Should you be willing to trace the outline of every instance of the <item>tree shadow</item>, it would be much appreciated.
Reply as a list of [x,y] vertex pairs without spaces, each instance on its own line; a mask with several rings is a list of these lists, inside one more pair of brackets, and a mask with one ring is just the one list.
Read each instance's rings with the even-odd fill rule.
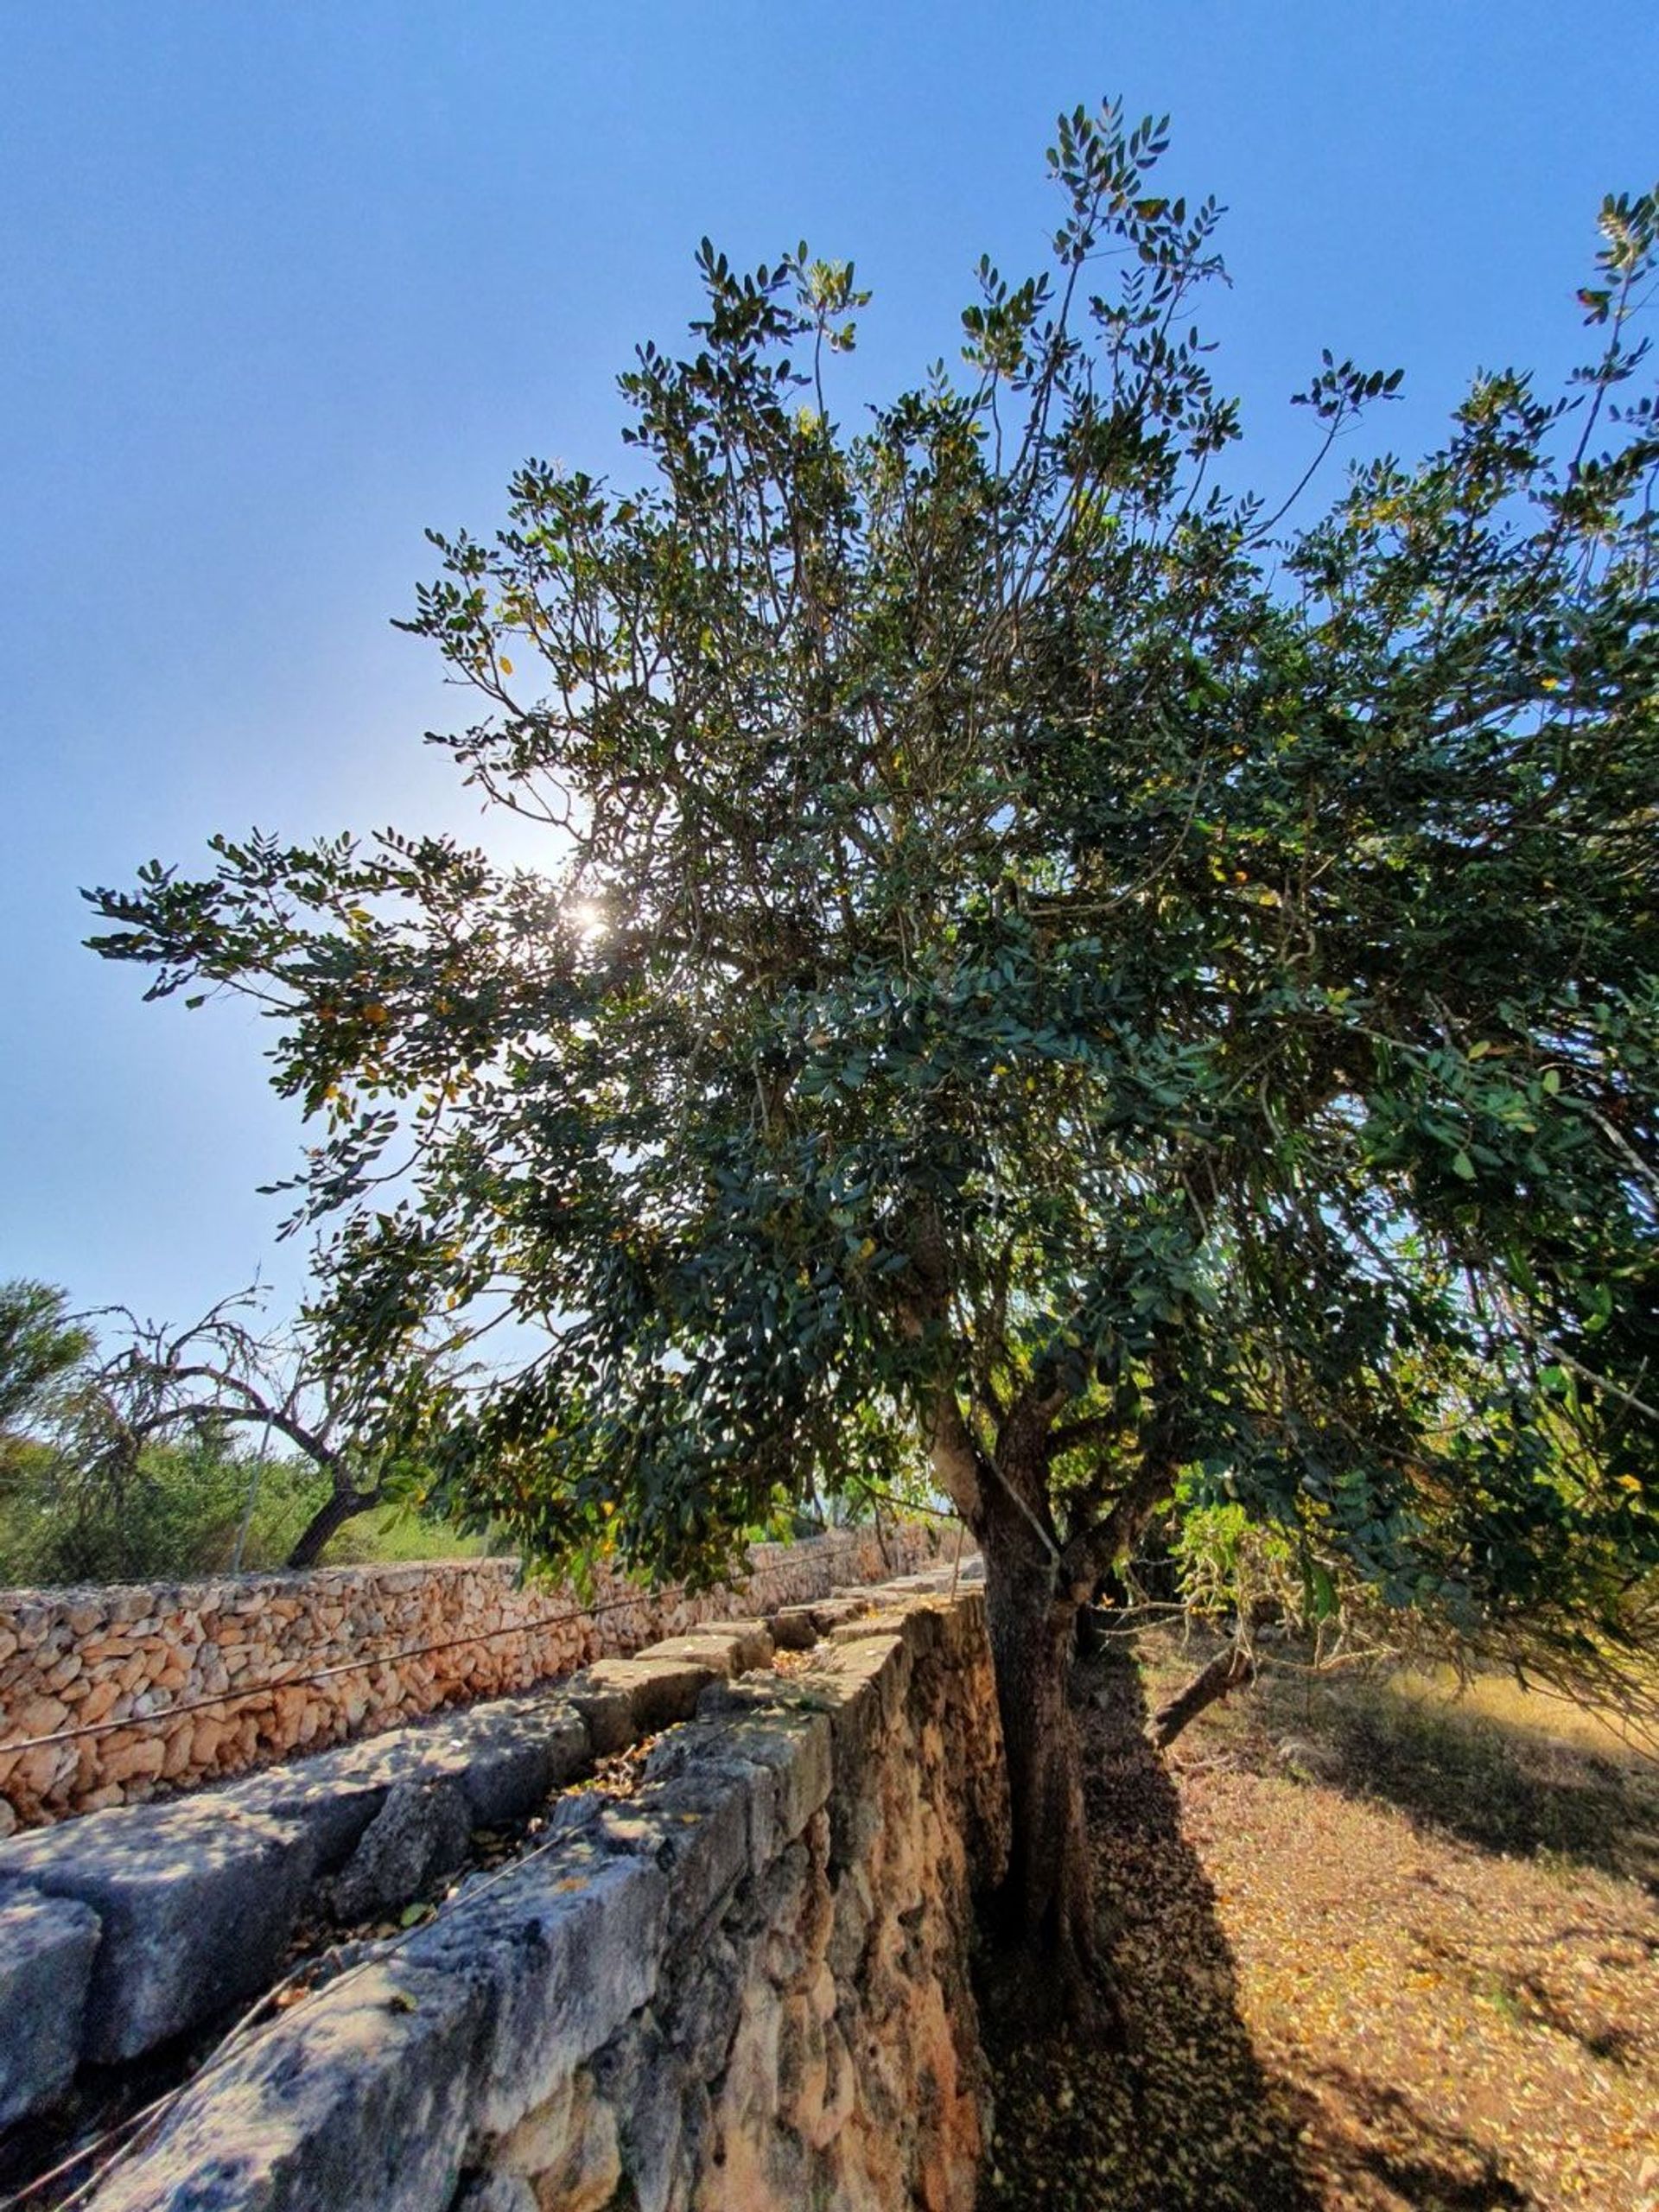
[[[1297,2094],[1296,2102],[1308,2128],[1319,2133],[1322,2164],[1338,2185],[1359,2193],[1368,2179],[1382,2184],[1403,2200],[1428,2212],[1529,2212],[1539,2201],[1503,2176],[1492,2152],[1427,2113],[1407,2094],[1337,2063],[1306,2069],[1327,2095],[1319,2102],[1307,2090]],[[1341,2113],[1340,2123],[1332,2122],[1332,2107]]]
[[1142,2212],[1313,2212],[1319,2201],[1300,2170],[1296,2108],[1261,2069],[1237,2005],[1235,1967],[1200,1861],[1182,1834],[1179,1799],[1162,1761],[1143,1735],[1147,1714],[1137,1672],[1126,1660],[1104,1656],[1079,1666],[1074,1687],[1083,1726],[1084,1783],[1092,1837],[1103,1948],[1110,1959],[1131,2045],[1126,2056],[1064,2031],[1029,2041],[986,1982],[982,2022],[993,2074],[996,2135],[981,2183],[983,2212],[1033,2204]]
[[1351,1685],[1342,1693],[1301,1700],[1282,1688],[1264,1693],[1264,1710],[1275,1735],[1286,1730],[1281,1754],[1294,1771],[1300,1738],[1312,1738],[1319,1778],[1351,1794],[1377,1799],[1460,1841],[1505,1854],[1572,1861],[1659,1891],[1659,1775],[1649,1786],[1613,1760],[1458,1707],[1390,1694],[1377,1686]]

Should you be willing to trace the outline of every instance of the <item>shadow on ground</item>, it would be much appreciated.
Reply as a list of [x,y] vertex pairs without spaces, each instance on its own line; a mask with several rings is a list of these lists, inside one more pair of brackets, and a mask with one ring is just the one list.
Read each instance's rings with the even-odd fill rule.
[[1127,2057],[1059,2031],[1039,2042],[1015,2041],[1002,2008],[984,2007],[988,2050],[993,2069],[997,2134],[981,2184],[983,2212],[1035,2205],[1132,2212],[1311,2212],[1318,2202],[1298,2171],[1297,2114],[1263,2075],[1236,2005],[1234,1964],[1216,1916],[1213,1891],[1181,1830],[1178,1797],[1161,1760],[1142,1735],[1147,1714],[1135,1669],[1124,1661],[1107,1657],[1079,1669],[1075,1688],[1083,1715],[1084,1773],[1105,1948],[1111,1957],[1133,2045]]
[[[1306,2094],[1297,2100],[1310,2127],[1319,2129],[1324,2172],[1340,2191],[1338,2203],[1402,2203],[1427,2212],[1528,2212],[1538,2201],[1501,2174],[1492,2154],[1432,2114],[1403,2093],[1336,2063],[1317,2069],[1322,2110]],[[1342,2114],[1342,2125],[1332,2126],[1332,2110]]]
[[1382,1685],[1351,1683],[1336,1694],[1322,1690],[1310,1696],[1269,1676],[1262,1691],[1263,1719],[1292,1769],[1304,1745],[1312,1751],[1316,1777],[1338,1788],[1384,1802],[1462,1842],[1512,1855],[1567,1860],[1659,1890],[1659,1769],[1643,1776],[1634,1760],[1629,1765],[1478,1713],[1457,1702],[1392,1693]]

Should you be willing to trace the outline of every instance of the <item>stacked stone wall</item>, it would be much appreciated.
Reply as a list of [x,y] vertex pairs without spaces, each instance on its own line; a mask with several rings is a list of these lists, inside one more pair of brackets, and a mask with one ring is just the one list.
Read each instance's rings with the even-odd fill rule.
[[456,1703],[513,1691],[732,1612],[760,1612],[911,1570],[938,1556],[938,1526],[906,1522],[882,1531],[839,1531],[796,1544],[753,1546],[746,1577],[698,1595],[650,1592],[602,1574],[585,1602],[564,1585],[523,1581],[516,1560],[474,1560],[233,1577],[193,1584],[0,1591],[0,1834],[227,1776],[299,1751],[311,1751]]
[[796,2212],[815,2206],[849,2212],[969,2212],[989,2122],[968,1953],[975,1892],[996,1879],[1007,1856],[1007,1807],[982,1596],[946,1588],[865,1594],[812,1624],[823,1639],[799,1672],[721,1675],[700,1693],[695,1718],[658,1737],[635,1796],[575,1802],[548,1847],[454,1903],[392,1951],[326,1986],[203,2069],[155,2133],[108,2176],[88,2212]]

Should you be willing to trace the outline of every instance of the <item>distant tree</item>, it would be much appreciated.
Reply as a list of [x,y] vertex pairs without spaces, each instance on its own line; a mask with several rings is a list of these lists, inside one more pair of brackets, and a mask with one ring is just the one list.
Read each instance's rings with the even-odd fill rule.
[[[447,1402],[447,1387],[423,1362],[405,1363],[395,1375],[384,1370],[337,1374],[318,1365],[302,1330],[282,1333],[258,1331],[242,1318],[258,1306],[251,1290],[220,1301],[195,1322],[178,1331],[124,1313],[128,1334],[121,1349],[101,1362],[90,1384],[97,1411],[82,1422],[84,1456],[114,1474],[135,1469],[143,1453],[162,1440],[221,1440],[238,1429],[259,1429],[265,1445],[274,1434],[309,1464],[327,1484],[287,1555],[289,1568],[314,1567],[331,1538],[349,1521],[394,1499],[406,1499],[419,1492],[426,1469],[420,1454],[423,1433]],[[250,1464],[250,1483],[257,1484],[259,1461]]]
[[[1656,199],[1608,200],[1586,314],[1602,350],[1560,400],[1512,370],[1481,374],[1426,460],[1365,461],[1312,527],[1215,481],[1238,429],[1195,321],[1218,216],[1154,184],[1164,128],[1068,115],[1049,160],[1063,202],[1052,271],[1011,283],[982,262],[963,359],[842,431],[825,388],[864,301],[850,267],[792,252],[747,276],[702,245],[707,308],[685,359],[645,346],[627,375],[625,480],[527,464],[496,539],[434,537],[444,566],[410,623],[484,699],[484,719],[443,742],[484,797],[546,826],[549,874],[506,872],[443,838],[219,842],[213,874],[94,893],[105,955],[155,964],[154,995],[194,985],[250,993],[272,1018],[276,1086],[321,1126],[302,1179],[301,1215],[332,1226],[315,1325],[330,1369],[372,1374],[438,1324],[505,1302],[536,1335],[448,1433],[446,1494],[557,1555],[616,1529],[631,1560],[662,1572],[711,1567],[778,1494],[899,1472],[917,1452],[981,1541],[1016,1827],[1006,1924],[1084,2008],[1094,1948],[1067,1663],[1077,1608],[1180,1482],[1280,1526],[1314,1573],[1331,1550],[1386,1598],[1474,1622],[1552,1605],[1586,1638],[1618,1634],[1620,1595],[1656,1563],[1659,1001],[1655,423],[1629,321],[1655,270]],[[1327,357],[1303,395],[1325,450],[1398,379]]]
[[[64,1292],[34,1281],[0,1284],[0,1508],[12,1503],[13,1540],[0,1539],[0,1554],[16,1552],[32,1574],[85,1579],[200,1571],[207,1565],[241,1564],[273,1438],[289,1457],[268,1471],[287,1512],[311,1494],[285,1562],[296,1568],[315,1565],[329,1541],[353,1519],[387,1503],[417,1501],[431,1481],[421,1440],[448,1405],[454,1382],[424,1359],[365,1376],[326,1375],[309,1356],[303,1328],[276,1332],[253,1325],[258,1294],[239,1292],[181,1330],[140,1319],[124,1307],[70,1316]],[[198,1555],[218,1540],[228,1503],[238,1532],[228,1559]],[[90,1324],[121,1323],[120,1341],[105,1350]],[[244,1451],[234,1440],[256,1433],[257,1450]]]
[[68,1315],[67,1295],[62,1290],[36,1281],[16,1279],[0,1284],[0,1466],[28,1440],[29,1431],[54,1414],[67,1380],[85,1363],[94,1344],[92,1335],[79,1319]]

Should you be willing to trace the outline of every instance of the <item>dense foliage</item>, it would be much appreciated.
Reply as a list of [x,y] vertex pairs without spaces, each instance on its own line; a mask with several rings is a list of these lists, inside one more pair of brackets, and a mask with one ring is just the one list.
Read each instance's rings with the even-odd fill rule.
[[[1468,1625],[1516,1613],[1606,1634],[1658,1553],[1659,852],[1653,413],[1630,319],[1655,270],[1656,199],[1608,200],[1586,313],[1600,351],[1560,398],[1513,370],[1478,376],[1434,452],[1363,461],[1310,528],[1222,485],[1239,428],[1196,322],[1218,217],[1154,185],[1162,126],[1068,116],[1050,158],[1064,208],[1050,271],[1013,283],[983,263],[962,359],[844,431],[827,392],[863,301],[850,267],[794,253],[748,275],[703,245],[707,312],[683,359],[646,346],[626,376],[629,461],[617,481],[528,463],[496,538],[435,537],[444,565],[410,623],[483,698],[484,718],[445,742],[471,783],[547,827],[547,873],[505,872],[446,840],[224,841],[205,880],[151,865],[132,893],[99,892],[105,954],[156,966],[155,992],[229,986],[271,1014],[276,1080],[318,1128],[299,1186],[299,1217],[329,1227],[319,1322],[336,1362],[370,1369],[503,1306],[534,1332],[452,1428],[447,1492],[555,1553],[619,1538],[653,1568],[709,1560],[780,1491],[899,1472],[917,1451],[987,1545],[1005,1685],[1059,1664],[1007,1624],[1060,1622],[1176,1486],[1278,1523],[1316,1592],[1333,1565]],[[1325,447],[1398,380],[1329,357],[1300,397]]]

